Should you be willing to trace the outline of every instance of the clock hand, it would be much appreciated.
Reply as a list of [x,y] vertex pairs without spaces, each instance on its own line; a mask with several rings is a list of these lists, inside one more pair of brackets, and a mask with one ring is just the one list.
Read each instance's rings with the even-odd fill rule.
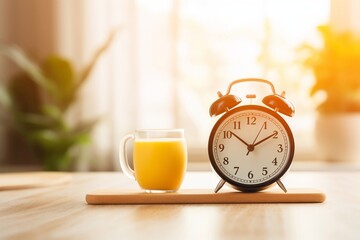
[[249,148],[250,145],[238,136],[234,133],[231,131],[230,131],[232,135],[242,142],[243,143]]
[[261,132],[265,125],[265,122],[264,122],[259,131],[257,135],[252,144],[254,144],[256,141]]
[[269,139],[277,134],[277,132],[274,132],[274,133],[263,139],[259,141],[254,144],[253,143],[253,147],[254,147],[265,141]]
[[264,127],[266,122],[264,122],[261,127],[254,140],[252,144],[250,145],[248,145],[248,151],[246,155],[247,155],[252,151],[254,150],[254,144],[256,141],[261,132]]
[[274,132],[274,133],[257,142],[254,144],[252,144],[248,146],[248,151],[246,155],[250,154],[248,153],[254,150],[256,148],[254,147],[265,141],[269,139],[277,134],[277,132]]

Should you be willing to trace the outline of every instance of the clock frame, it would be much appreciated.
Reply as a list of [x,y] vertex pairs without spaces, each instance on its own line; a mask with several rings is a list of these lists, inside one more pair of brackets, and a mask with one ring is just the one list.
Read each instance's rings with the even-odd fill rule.
[[[270,81],[259,78],[245,78],[232,81],[229,85],[227,90],[224,96],[220,91],[217,93],[219,98],[210,106],[209,113],[212,117],[224,114],[216,123],[210,134],[208,146],[208,152],[211,164],[216,173],[222,178],[215,189],[215,193],[219,191],[224,184],[227,183],[236,189],[243,191],[258,191],[269,187],[276,182],[283,191],[288,192],[280,179],[287,171],[292,163],[295,147],[293,135],[288,125],[279,113],[291,117],[295,114],[295,109],[292,103],[285,98],[284,90],[280,95],[276,93],[274,85]],[[270,87],[272,94],[265,96],[261,101],[266,107],[259,105],[246,105],[235,107],[242,102],[240,96],[230,94],[232,86],[245,82],[260,83],[265,84]],[[225,144],[216,142],[214,146],[214,139],[218,141],[220,134],[224,134],[224,139],[233,137],[238,139],[240,144],[246,145],[247,149],[236,153],[238,147],[231,147],[229,155],[239,163],[245,160],[241,155],[246,155],[247,161],[247,165],[230,165],[230,168],[224,166],[230,164],[230,158],[222,156],[221,161],[217,149],[224,150]],[[245,120],[233,120],[245,113],[253,114],[257,113],[262,118],[269,120],[264,120],[258,131],[248,127],[247,131],[255,140],[244,139],[238,136],[232,131],[223,129],[225,121],[227,126],[230,124],[236,130],[241,128],[245,122],[249,125],[255,125],[256,117],[245,117]],[[264,165],[267,162],[261,160],[269,155],[274,151],[284,152],[281,159],[279,168],[268,165]],[[246,169],[248,165],[259,168],[262,175],[259,180],[259,169],[256,173],[257,180],[253,180],[255,172],[250,168]],[[273,132],[265,136],[261,136],[262,131],[272,124]],[[269,141],[282,136],[283,142],[273,145],[269,145]],[[247,94],[246,97],[251,100],[256,98],[256,94]],[[255,160],[251,161],[248,156],[251,154]],[[235,176],[241,168],[240,177]],[[268,143],[267,148],[259,145],[265,145],[264,141]],[[276,167],[277,161],[277,156],[273,160]],[[258,148],[261,148],[262,156],[259,152]],[[226,122],[229,119],[233,121],[230,123]],[[259,153],[254,155],[252,152]],[[244,173],[243,167],[245,170],[245,178]],[[280,131],[281,135],[277,135]],[[286,144],[286,149],[283,148]]]

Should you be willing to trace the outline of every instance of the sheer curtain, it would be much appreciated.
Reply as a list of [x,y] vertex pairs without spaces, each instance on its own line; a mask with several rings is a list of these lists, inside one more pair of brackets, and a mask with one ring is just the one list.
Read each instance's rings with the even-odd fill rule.
[[118,144],[122,135],[137,128],[166,128],[179,127],[176,122],[176,105],[177,93],[175,88],[177,75],[174,67],[176,59],[175,54],[175,39],[176,24],[173,12],[175,1],[156,1],[157,7],[153,8],[154,2],[149,1],[115,0],[89,0],[85,1],[59,1],[59,17],[57,22],[59,51],[78,61],[80,65],[90,58],[92,52],[103,42],[112,31],[116,31],[117,35],[111,47],[101,60],[92,75],[90,81],[84,88],[82,94],[82,100],[74,111],[75,120],[102,116],[102,120],[95,130],[91,150],[94,161],[81,164],[78,169],[92,168],[97,169],[118,169],[117,158]]
[[93,133],[93,141],[89,152],[88,160],[80,163],[79,170],[93,169],[100,170],[107,170],[117,168],[117,144],[121,135],[135,128],[137,116],[138,100],[137,96],[139,80],[138,71],[138,57],[136,19],[137,14],[136,3],[130,0],[120,1],[113,0],[107,1],[96,0],[76,1],[67,0],[58,2],[59,6],[59,16],[56,28],[58,32],[58,43],[59,51],[77,61],[80,67],[90,59],[91,55],[107,38],[111,32],[116,31],[117,35],[111,46],[98,63],[88,82],[83,88],[81,100],[73,110],[72,116],[75,121],[100,116],[101,120]]

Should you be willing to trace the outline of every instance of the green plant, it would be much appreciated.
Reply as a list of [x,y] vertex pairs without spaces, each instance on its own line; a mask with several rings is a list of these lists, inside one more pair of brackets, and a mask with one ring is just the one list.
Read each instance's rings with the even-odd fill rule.
[[69,111],[77,99],[80,89],[90,75],[92,70],[102,54],[107,50],[115,34],[111,34],[103,46],[98,49],[95,53],[87,66],[79,72],[75,72],[73,65],[69,60],[57,55],[50,55],[39,65],[29,58],[19,47],[4,45],[0,45],[0,52],[14,62],[22,70],[8,82],[7,86],[0,86],[0,100],[6,112],[3,117],[9,118],[7,122],[24,138],[31,148],[36,157],[42,162],[46,170],[70,170],[74,162],[79,156],[79,151],[80,147],[90,142],[90,135],[91,131],[97,123],[99,118],[88,121],[75,124],[67,119]]
[[320,26],[319,30],[321,34],[323,42],[322,48],[316,48],[308,45],[304,45],[302,49],[306,51],[306,56],[305,65],[313,70],[315,77],[315,83],[311,90],[310,95],[312,96],[319,92],[324,91],[326,94],[326,100],[318,106],[318,111],[322,113],[355,112],[360,112],[360,38],[350,33],[338,33],[334,31],[328,26]]

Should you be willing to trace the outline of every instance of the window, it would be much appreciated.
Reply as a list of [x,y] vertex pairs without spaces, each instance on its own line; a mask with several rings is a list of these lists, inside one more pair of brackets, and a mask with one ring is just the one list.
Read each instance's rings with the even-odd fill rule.
[[[208,110],[212,102],[217,99],[216,91],[225,92],[229,83],[235,79],[247,77],[258,77],[267,79],[273,82],[278,92],[286,90],[288,99],[292,101],[296,108],[296,116],[292,119],[286,118],[293,130],[295,137],[301,144],[297,144],[297,158],[305,158],[313,149],[313,130],[315,101],[309,97],[309,90],[313,81],[310,71],[305,72],[299,60],[299,53],[297,49],[305,42],[317,45],[320,41],[316,26],[326,23],[329,17],[330,1],[237,1],[233,0],[221,1],[201,1],[179,0],[177,1],[150,1],[137,1],[136,5],[137,57],[138,80],[137,85],[137,119],[134,127],[146,128],[157,127],[185,127],[191,160],[195,161],[206,158],[208,136],[216,119],[211,119]],[[257,89],[263,93],[267,89]],[[244,85],[248,91],[250,86]]]
[[[313,129],[316,100],[309,97],[309,90],[313,82],[313,77],[310,71],[305,72],[299,59],[298,48],[305,42],[317,45],[320,41],[317,26],[328,22],[330,13],[330,0],[298,0],[294,1],[278,0],[199,0],[195,1],[187,0],[111,0],[105,1],[99,0],[77,1],[66,0],[50,2],[49,7],[56,10],[56,14],[50,15],[57,20],[53,21],[54,43],[47,48],[40,46],[41,41],[34,41],[43,52],[56,51],[76,61],[79,66],[84,65],[92,53],[106,38],[110,31],[119,29],[118,35],[109,52],[102,58],[92,76],[91,80],[83,90],[82,101],[75,110],[77,119],[102,115],[104,120],[95,131],[93,148],[100,160],[95,163],[95,168],[106,169],[117,165],[117,146],[121,136],[136,128],[184,128],[190,155],[190,161],[194,161],[207,159],[207,144],[209,133],[217,118],[210,118],[208,110],[212,102],[216,100],[218,91],[225,92],[229,83],[236,79],[248,77],[264,78],[273,82],[278,93],[285,89],[287,98],[293,102],[296,108],[295,118],[286,118],[293,130],[297,144],[296,158],[303,159],[313,148]],[[266,94],[269,89],[245,85],[233,90],[235,94],[257,93]],[[40,12],[44,12],[43,8],[36,7],[41,2],[33,0],[31,4]],[[38,33],[48,31],[39,25]],[[39,13],[36,19],[42,19]]]

